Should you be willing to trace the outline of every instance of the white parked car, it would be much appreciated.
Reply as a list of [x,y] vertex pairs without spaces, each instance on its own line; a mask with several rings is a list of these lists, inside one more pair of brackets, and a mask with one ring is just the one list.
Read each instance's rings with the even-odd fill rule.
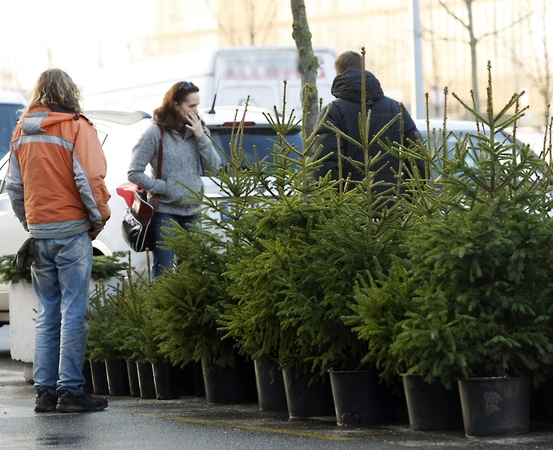
[[[105,182],[112,196],[109,202],[112,215],[105,228],[93,242],[94,255],[111,255],[114,251],[130,251],[121,233],[121,222],[125,209],[132,204],[135,186],[127,181],[127,169],[129,165],[132,149],[140,136],[151,123],[151,117],[145,112],[89,111],[84,114],[95,124],[106,157],[108,170]],[[0,228],[4,237],[0,242],[0,255],[8,255],[15,254],[28,235],[14,214],[6,191],[5,180],[8,167],[8,154],[0,160]],[[261,159],[267,154],[267,148],[273,146],[272,140],[278,139],[265,117],[263,113],[271,113],[267,109],[249,108],[245,118],[243,148],[249,158],[253,158],[254,145]],[[241,121],[242,115],[243,107],[217,107],[215,113],[204,111],[202,117],[214,140],[225,152],[229,153],[229,144],[235,119]],[[9,287],[0,283],[0,325],[9,323]],[[139,270],[146,268],[145,253],[131,252],[131,264]],[[204,180],[205,194],[216,198],[219,194],[217,186],[206,176]],[[287,136],[290,143],[295,143],[300,149],[302,144],[301,129],[298,125],[295,131]]]
[[[457,140],[457,137],[461,136],[464,137],[468,134],[476,135],[479,131],[476,123],[471,121],[448,120],[446,124],[446,132],[448,136],[448,147],[452,148]],[[439,119],[433,119],[429,121],[430,134],[432,138],[441,137],[443,129],[443,120]],[[418,119],[414,120],[423,140],[427,140],[427,125],[426,120]],[[486,134],[490,133],[487,127],[483,130],[481,126],[480,131]],[[501,135],[501,139],[508,137],[502,130]]]

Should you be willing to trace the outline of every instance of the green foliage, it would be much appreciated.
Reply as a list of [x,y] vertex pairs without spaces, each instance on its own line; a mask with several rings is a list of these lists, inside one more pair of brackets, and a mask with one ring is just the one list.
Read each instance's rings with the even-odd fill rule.
[[[154,318],[157,312],[157,305],[151,293],[152,285],[149,281],[151,277],[149,270],[145,273],[139,273],[129,267],[127,271],[127,276],[122,280],[121,288],[114,296],[117,300],[119,308],[123,315],[123,321],[113,328],[112,332],[117,342],[117,347],[121,353],[125,355],[125,358],[137,361],[161,362],[165,359],[159,349],[159,342]],[[147,258],[149,268],[149,252]]]
[[[87,345],[87,359],[94,361],[102,361],[108,359],[114,359],[122,357],[122,353],[118,350],[118,344],[112,333],[114,327],[119,326],[123,319],[122,313],[118,307],[117,296],[113,296],[110,292],[112,288],[100,282],[90,297],[89,302],[89,311],[86,320],[89,326],[89,335]],[[119,285],[115,289],[119,290]]]
[[227,254],[224,250],[224,244],[219,235],[199,228],[190,232],[179,227],[173,236],[166,239],[168,244],[174,251],[181,262],[174,271],[165,271],[152,286],[151,295],[157,304],[157,311],[154,320],[161,353],[175,365],[182,365],[205,358],[220,366],[234,366],[233,342],[222,340],[223,333],[218,330],[216,322],[221,312],[222,304],[228,297],[225,289],[226,285],[221,275]]
[[488,207],[482,206],[459,214],[451,214],[447,222],[436,220],[427,223],[410,242],[413,282],[419,285],[413,300],[415,305],[402,325],[403,331],[392,346],[392,353],[402,357],[409,368],[409,372],[425,376],[430,380],[437,377],[446,385],[451,385],[454,376],[513,376],[532,372],[537,375],[540,365],[552,363],[551,302],[552,295],[550,281],[553,274],[553,262],[551,248],[553,229],[548,220],[512,206],[500,211],[493,218]]
[[[124,256],[122,252],[115,252],[112,256],[97,255],[93,256],[92,263],[92,272],[91,276],[92,280],[105,280],[118,275],[120,271],[124,271],[127,267],[127,263],[119,261],[119,257]],[[0,282],[5,283],[13,282],[16,283],[21,280],[25,280],[31,283],[31,267],[27,268],[22,274],[18,273],[13,264],[14,255],[5,255],[0,257]]]
[[[543,159],[534,155],[527,146],[518,147],[508,140],[498,140],[497,132],[515,124],[523,112],[516,110],[510,116],[507,111],[516,106],[520,95],[515,96],[498,114],[494,114],[490,77],[487,115],[483,116],[470,108],[480,125],[480,133],[459,138],[453,149],[445,148],[445,131],[438,151],[433,151],[418,142],[418,151],[423,154],[433,176],[430,183],[411,184],[412,201],[405,205],[414,216],[404,247],[407,254],[403,267],[366,284],[357,293],[357,331],[366,339],[379,367],[389,374],[397,367],[422,376],[428,381],[438,380],[447,387],[451,387],[455,377],[533,375],[537,383],[551,372],[553,344],[552,322],[553,230],[550,219],[552,191],[550,169]],[[405,295],[398,309],[386,294],[402,287]],[[382,312],[391,309],[392,315],[385,319]],[[389,351],[390,362],[384,354]]]
[[[219,324],[252,358],[278,361],[282,367],[291,367],[321,375],[331,368],[338,370],[354,369],[372,365],[365,357],[367,346],[343,320],[352,313],[354,289],[357,277],[372,270],[373,257],[385,265],[389,264],[391,255],[399,251],[406,219],[406,211],[390,200],[401,194],[392,186],[382,187],[376,192],[373,185],[361,183],[356,187],[343,180],[334,182],[327,178],[313,180],[313,171],[320,164],[318,149],[312,149],[316,135],[304,139],[304,148],[295,167],[282,167],[269,163],[271,177],[280,181],[281,189],[266,189],[274,195],[261,211],[257,208],[247,210],[245,216],[250,218],[256,231],[248,249],[236,262],[227,264],[228,271],[223,275],[230,279],[228,290],[235,303],[227,303]],[[370,169],[378,158],[367,161],[366,171]]]
[[412,300],[415,290],[415,286],[409,275],[408,262],[394,256],[388,270],[384,270],[375,257],[373,262],[376,268],[371,275],[361,278],[356,286],[354,295],[356,304],[352,305],[353,314],[345,318],[345,323],[352,327],[353,331],[358,333],[359,338],[367,342],[368,348],[364,361],[369,362],[377,368],[381,377],[390,387],[398,388],[398,374],[405,372],[407,368],[404,359],[400,357],[391,357],[390,349],[395,342],[402,329],[401,325],[412,308]]
[[22,280],[24,280],[30,283],[31,281],[31,271],[30,267],[25,269],[24,273],[19,273],[16,269],[13,263],[15,256],[14,254],[10,255],[6,255],[0,256],[0,282],[7,284],[11,282],[16,283]]
[[118,277],[117,286],[107,286],[101,283],[90,299],[90,309],[87,319],[90,329],[88,344],[88,353],[90,358],[94,360],[121,358],[141,361],[158,362],[162,360],[155,334],[155,328],[152,320],[156,309],[150,295],[150,274],[139,273],[131,267],[130,254],[125,274]]
[[[343,316],[351,314],[355,282],[359,274],[370,271],[373,257],[387,263],[398,229],[389,229],[390,221],[382,220],[369,231],[363,195],[354,190],[337,196],[334,189],[323,190],[319,197],[311,195],[308,204],[290,195],[285,203],[276,201],[268,206],[258,224],[258,241],[263,248],[254,248],[235,264],[229,264],[227,275],[231,280],[229,291],[239,303],[221,320],[225,327],[254,358],[277,358],[284,367],[304,365],[304,369],[322,374],[332,367],[338,370],[361,368],[367,345],[343,322]],[[386,244],[374,236],[387,234]]]
[[[508,140],[497,141],[496,133],[512,125],[523,112],[506,113],[519,100],[517,96],[497,114],[492,113],[490,82],[488,114],[485,118],[473,111],[483,130],[475,135],[461,136],[452,149],[447,146],[449,133],[435,134],[426,142],[379,143],[401,160],[396,184],[374,184],[372,168],[382,157],[368,151],[381,137],[368,140],[369,111],[362,111],[360,148],[364,153],[365,181],[354,184],[348,180],[331,181],[329,177],[313,180],[313,172],[320,164],[319,149],[313,148],[316,135],[305,136],[302,150],[287,144],[286,131],[295,125],[293,118],[269,117],[279,137],[267,159],[247,162],[241,149],[241,126],[235,132],[227,165],[214,180],[226,197],[224,202],[206,197],[194,199],[204,206],[201,226],[192,232],[181,229],[164,239],[180,260],[177,267],[156,280],[149,292],[159,351],[176,365],[206,357],[220,365],[232,365],[236,349],[253,357],[321,375],[329,369],[377,368],[388,384],[394,385],[398,372],[416,373],[450,387],[455,376],[494,375],[517,375],[530,371],[539,378],[552,361],[551,307],[552,232],[548,217],[551,210],[550,168],[526,147],[518,148]],[[425,168],[412,162],[423,159]]]
[[[274,195],[283,189],[284,184],[278,172],[269,173],[266,160],[247,161],[242,150],[243,122],[232,134],[227,164],[213,180],[226,198],[224,202],[199,195],[195,200],[205,207],[200,214],[201,224],[190,232],[176,225],[176,233],[165,236],[166,245],[175,252],[179,263],[174,272],[167,271],[155,281],[151,294],[159,304],[155,320],[158,327],[158,337],[162,353],[175,364],[183,365],[190,361],[205,358],[220,366],[233,366],[235,362],[235,339],[223,339],[225,332],[219,329],[219,320],[226,307],[231,307],[235,303],[227,291],[229,280],[222,275],[227,269],[227,265],[236,262],[250,247],[255,246],[256,220],[252,220],[259,212],[248,215],[249,211],[263,211]],[[278,129],[279,142],[274,143],[275,148],[287,148],[275,155],[274,167],[284,171],[295,163],[294,158],[289,155],[297,149],[283,143],[285,134],[295,126],[293,119],[285,120],[277,116],[275,125]]]
[[93,256],[91,276],[92,280],[106,280],[120,274],[121,272],[126,271],[129,266],[127,262],[120,261],[121,258],[127,255],[123,252],[116,252],[109,256],[101,255]]

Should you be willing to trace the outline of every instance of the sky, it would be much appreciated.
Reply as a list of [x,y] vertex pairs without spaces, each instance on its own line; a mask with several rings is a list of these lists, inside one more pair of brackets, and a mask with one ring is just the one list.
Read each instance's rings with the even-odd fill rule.
[[[0,89],[9,87],[14,88],[14,84],[25,91],[31,88],[42,71],[48,68],[50,59],[53,67],[64,69],[79,85],[79,77],[84,77],[85,73],[97,69],[100,65],[112,67],[130,62],[133,54],[139,55],[144,41],[143,37],[154,33],[156,9],[154,0],[95,0],[90,2],[61,0],[1,0],[0,5],[0,85]],[[6,73],[11,74],[11,86],[6,86]]]

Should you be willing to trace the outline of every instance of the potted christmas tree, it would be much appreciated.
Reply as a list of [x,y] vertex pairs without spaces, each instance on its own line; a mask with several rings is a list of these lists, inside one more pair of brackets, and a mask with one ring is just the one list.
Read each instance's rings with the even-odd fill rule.
[[[440,174],[433,188],[439,187],[441,201],[432,214],[424,213],[406,244],[408,256],[408,276],[414,289],[409,310],[401,324],[401,330],[390,345],[390,357],[402,361],[408,373],[419,375],[429,382],[438,380],[446,387],[452,387],[458,379],[466,435],[474,436],[510,435],[527,431],[529,424],[529,398],[531,377],[537,383],[543,379],[553,361],[553,339],[551,321],[552,294],[550,281],[553,274],[553,229],[549,216],[551,209],[551,174],[547,165],[526,146],[517,146],[515,142],[497,139],[497,132],[515,124],[523,113],[515,108],[521,95],[515,95],[499,113],[494,113],[490,75],[486,116],[465,105],[473,113],[481,128],[478,134],[460,139],[455,148],[433,168]],[[421,198],[429,199],[427,193],[421,192]],[[473,393],[478,406],[471,403]]]
[[[225,275],[231,280],[228,291],[237,303],[228,306],[219,323],[254,359],[275,362],[283,368],[288,389],[296,377],[300,378],[313,388],[325,381],[328,389],[328,371],[336,378],[346,375],[369,377],[359,369],[375,368],[365,357],[367,346],[342,318],[350,314],[357,277],[373,270],[375,257],[383,265],[389,264],[391,255],[398,250],[406,215],[391,198],[402,195],[401,180],[394,186],[380,186],[379,192],[372,191],[370,182],[331,181],[329,177],[314,181],[311,173],[321,162],[313,146],[315,135],[305,139],[303,150],[295,167],[273,167],[272,175],[283,186],[264,208],[249,211],[248,215],[255,224],[255,241],[238,261],[229,265]],[[317,415],[331,414],[334,410],[331,393],[327,388],[325,394],[318,393],[312,397],[330,399],[323,405],[293,409],[288,401],[290,416]],[[380,139],[383,130],[369,143],[359,143],[367,155],[365,170],[370,174],[372,166],[382,155],[370,159],[368,148]],[[342,414],[351,418],[355,414]],[[365,416],[357,414],[364,422]]]

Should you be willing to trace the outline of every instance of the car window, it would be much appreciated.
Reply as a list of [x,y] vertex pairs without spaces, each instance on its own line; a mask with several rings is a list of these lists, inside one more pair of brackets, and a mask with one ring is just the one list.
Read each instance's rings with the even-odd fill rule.
[[4,156],[8,152],[13,129],[15,128],[18,119],[24,106],[20,104],[6,103],[0,103],[0,158]]
[[[255,162],[254,146],[260,160],[270,155],[269,149],[274,148],[274,141],[278,142],[279,138],[271,128],[246,128],[244,131],[242,148],[248,161]],[[224,153],[221,157],[223,165],[228,161],[226,156],[230,154],[230,144],[232,136],[232,128],[215,128],[210,130],[211,136],[218,146],[222,149]],[[286,135],[286,139],[289,144],[295,145],[298,149],[302,149],[302,141],[301,130],[298,129]],[[293,158],[295,155],[291,155]]]
[[[24,106],[19,104],[5,103],[0,103],[0,159],[9,152],[10,140],[18,119],[21,115]],[[98,130],[97,129],[100,142],[103,145],[107,136],[105,132]],[[2,177],[0,180],[1,185],[0,188],[3,188],[6,167],[2,173]]]

